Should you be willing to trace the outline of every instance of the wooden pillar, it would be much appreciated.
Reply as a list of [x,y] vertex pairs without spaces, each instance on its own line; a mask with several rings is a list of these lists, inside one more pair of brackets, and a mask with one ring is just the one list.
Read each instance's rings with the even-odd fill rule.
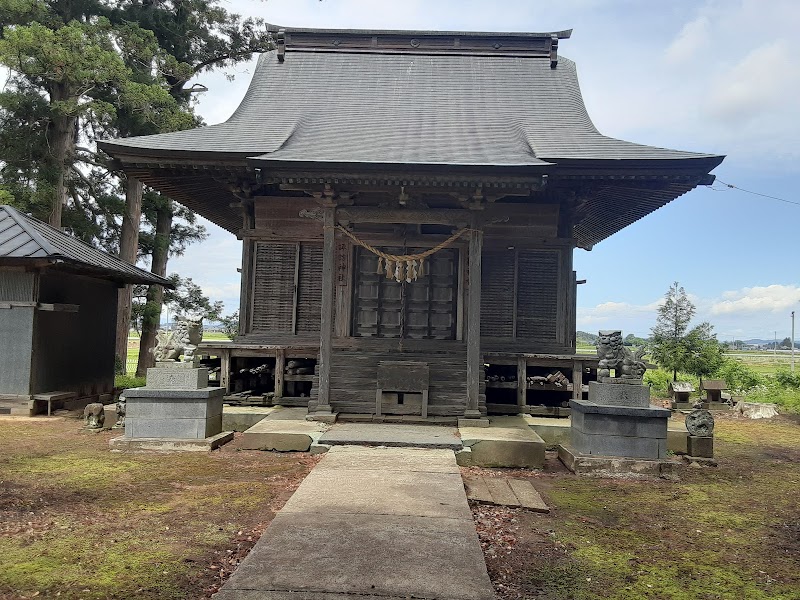
[[481,294],[481,267],[483,232],[476,229],[473,225],[469,243],[469,281],[467,305],[467,404],[464,416],[466,418],[480,418],[481,414],[479,410],[479,387],[481,370],[480,330]]
[[521,356],[518,358],[517,369],[517,394],[518,414],[524,414],[525,410],[524,409],[527,403],[527,360]]
[[281,398],[284,396],[285,378],[285,367],[286,369],[285,353],[285,349],[278,349],[276,352],[276,358],[274,378],[274,398]]
[[318,404],[315,417],[322,420],[327,420],[324,415],[332,415],[330,400],[330,377],[334,316],[335,239],[335,206],[329,202],[324,205],[323,222],[323,260],[320,337],[319,386]]
[[573,361],[572,379],[573,391],[572,398],[576,400],[582,400],[583,372],[583,362],[578,360]]
[[242,259],[239,316],[239,335],[245,335],[250,332],[251,310],[251,297],[253,293],[253,275],[252,277],[253,265],[254,241],[250,238],[244,237],[242,244]]
[[230,393],[230,382],[231,362],[230,349],[222,349],[220,353],[221,364],[220,367],[220,387],[226,391],[226,393]]

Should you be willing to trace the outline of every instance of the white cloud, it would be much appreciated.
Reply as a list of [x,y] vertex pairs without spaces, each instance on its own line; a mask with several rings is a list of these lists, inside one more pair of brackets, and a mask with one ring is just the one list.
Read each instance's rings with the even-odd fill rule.
[[675,39],[668,47],[665,52],[665,59],[668,64],[673,65],[680,65],[696,57],[698,51],[708,43],[708,35],[709,19],[705,16],[700,16],[685,25]]
[[776,284],[763,287],[744,288],[740,290],[724,292],[720,300],[713,303],[709,311],[711,315],[724,315],[762,313],[767,312],[774,313],[783,312],[787,313],[796,307],[800,308],[800,286],[794,285],[780,285]]
[[[689,298],[697,309],[692,325],[707,321],[711,323],[720,339],[772,338],[773,334],[781,337],[789,335],[789,315],[792,309],[800,311],[800,284],[774,284],[766,286],[753,287],[724,291],[716,297],[701,297],[689,293]],[[656,322],[657,311],[664,298],[645,304],[632,304],[624,302],[605,302],[592,307],[577,307],[577,329],[590,332],[606,328],[618,328],[628,333],[647,336]]]
[[796,109],[798,87],[800,83],[800,75],[796,67],[797,47],[793,48],[786,39],[779,39],[760,46],[751,51],[732,67],[717,74],[705,107],[705,112],[710,116],[729,124],[741,125],[742,121],[748,121],[768,113],[774,113],[776,108],[787,108]]

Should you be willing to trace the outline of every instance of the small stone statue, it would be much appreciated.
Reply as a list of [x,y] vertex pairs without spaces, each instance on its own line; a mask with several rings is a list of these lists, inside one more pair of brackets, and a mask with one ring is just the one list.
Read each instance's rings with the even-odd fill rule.
[[125,429],[126,403],[126,398],[121,394],[116,404],[116,411],[117,419],[112,429]]
[[714,424],[714,419],[712,415],[707,409],[696,408],[686,416],[685,423],[688,433],[693,436],[708,437],[713,434]]
[[642,380],[644,374],[647,368],[643,358],[645,351],[643,347],[632,352],[628,347],[622,346],[624,355],[622,366],[622,379]]
[[622,332],[619,330],[607,330],[605,331],[599,331],[599,336],[597,344],[597,354],[600,359],[598,367],[598,378],[610,377],[612,368],[615,372],[615,376],[619,377],[621,372],[624,358]]
[[203,338],[203,317],[185,317],[179,319],[174,330],[159,330],[156,335],[157,343],[153,351],[154,358],[157,362],[172,361],[179,361],[183,355],[183,362],[193,362],[195,358],[195,353]]
[[91,403],[85,407],[84,411],[85,429],[92,431],[97,431],[102,430],[105,422],[105,411],[102,403]]

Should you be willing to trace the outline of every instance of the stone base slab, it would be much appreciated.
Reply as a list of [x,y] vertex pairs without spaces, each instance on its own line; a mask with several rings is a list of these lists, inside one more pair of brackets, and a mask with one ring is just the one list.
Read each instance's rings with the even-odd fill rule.
[[241,449],[247,449],[286,452],[305,452],[310,450],[312,445],[316,443],[324,431],[324,426],[320,424],[303,420],[284,420],[268,417],[254,425],[242,434],[241,443]]
[[198,390],[208,387],[208,369],[204,368],[178,368],[172,367],[166,368],[156,367],[147,369],[146,382],[146,387],[155,389]]
[[155,389],[144,387],[125,390],[126,404],[126,437],[132,439],[206,439],[222,432],[222,419],[224,390],[217,388],[207,388],[196,390],[181,390]]
[[542,468],[544,464],[546,443],[530,428],[522,417],[492,417],[489,427],[458,427],[463,446],[470,449],[470,462],[472,466],[518,468]]
[[616,380],[612,383],[589,382],[588,387],[588,396],[589,402],[599,405],[606,406],[618,406],[646,408],[649,406],[650,394],[650,388],[640,384],[621,382],[625,380]]
[[677,471],[679,463],[671,460],[654,460],[594,455],[584,455],[577,452],[567,444],[558,446],[558,456],[562,463],[572,472],[581,475],[601,477],[626,476],[630,477],[657,478],[678,480]]
[[668,420],[672,413],[667,409],[651,407],[606,406],[574,399],[569,405],[574,409],[571,419],[571,435],[569,445],[583,455],[612,456],[652,460],[665,459],[667,454]]
[[112,451],[158,451],[162,452],[181,451],[211,451],[234,439],[234,432],[228,431],[202,439],[158,438],[131,438],[123,436],[113,438],[109,441]]

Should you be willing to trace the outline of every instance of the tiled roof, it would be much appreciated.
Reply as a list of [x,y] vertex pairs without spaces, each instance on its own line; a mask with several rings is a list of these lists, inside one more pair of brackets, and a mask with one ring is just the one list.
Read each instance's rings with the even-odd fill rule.
[[551,69],[549,59],[495,55],[451,55],[367,52],[289,52],[281,63],[274,51],[261,55],[250,88],[238,109],[227,122],[198,129],[102,142],[101,146],[112,154],[181,152],[248,157],[265,164],[280,162],[309,162],[467,165],[542,167],[565,160],[624,161],[665,161],[718,158],[713,155],[657,148],[610,138],[599,133],[590,120],[579,89],[575,63],[560,57],[557,68]]
[[171,287],[171,282],[123,261],[109,254],[94,248],[65,233],[29,216],[23,214],[10,206],[0,206],[0,265],[7,259],[21,260],[28,259],[42,259],[63,262],[75,267],[103,275],[108,278],[130,283],[156,283]]

